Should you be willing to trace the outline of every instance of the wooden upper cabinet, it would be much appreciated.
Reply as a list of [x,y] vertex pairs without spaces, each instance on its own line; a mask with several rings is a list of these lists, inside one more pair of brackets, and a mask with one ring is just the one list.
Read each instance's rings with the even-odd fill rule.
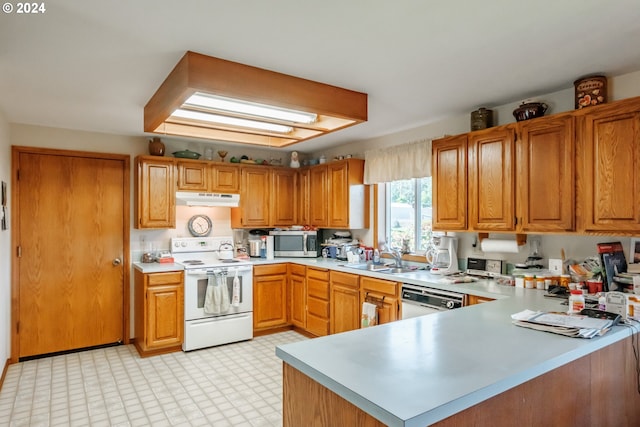
[[297,180],[298,175],[296,169],[286,169],[274,169],[272,173],[271,198],[271,225],[277,227],[295,225],[298,220],[298,203]]
[[310,207],[309,209],[310,193],[310,168],[301,168],[298,173],[298,220],[299,224],[311,224],[309,215]]
[[240,206],[231,210],[232,228],[247,227],[270,227],[270,220],[269,216],[270,212],[271,170],[270,168],[258,166],[254,167],[244,165],[241,169],[241,183]]
[[432,177],[433,229],[449,231],[467,229],[467,134],[432,141],[432,167],[433,173]]
[[640,232],[640,97],[609,104],[587,108],[581,111],[578,120],[578,159],[580,163],[578,182],[579,214],[581,218],[581,227],[586,231],[605,232]]
[[515,185],[514,162],[515,153],[514,140],[515,129],[510,126],[503,126],[470,133],[468,137],[468,153],[469,225],[472,230],[492,232],[509,231],[515,230]]
[[200,162],[177,161],[178,185],[177,190],[194,191],[200,191],[205,192],[209,190],[209,171],[208,164]]
[[571,231],[575,230],[575,146],[574,117],[569,115],[520,122],[519,127],[519,137],[517,142],[516,179],[518,187],[518,229],[525,232],[550,232]]
[[329,197],[328,192],[327,165],[321,165],[311,168],[310,167],[309,178],[309,220],[310,224],[320,227],[324,227],[328,226],[328,215],[327,202]]
[[240,172],[239,167],[228,165],[214,164],[210,166],[210,184],[209,188],[211,192],[230,193],[238,193],[240,189]]
[[175,197],[176,185],[174,175],[174,159],[149,156],[138,156],[136,160],[135,190],[136,194],[135,213],[135,228],[175,228]]
[[[368,198],[368,186],[363,185],[364,160],[352,158],[329,163],[327,169],[327,179],[328,227],[333,228],[363,229],[369,227],[368,220],[369,213]],[[310,197],[314,197],[313,192]]]

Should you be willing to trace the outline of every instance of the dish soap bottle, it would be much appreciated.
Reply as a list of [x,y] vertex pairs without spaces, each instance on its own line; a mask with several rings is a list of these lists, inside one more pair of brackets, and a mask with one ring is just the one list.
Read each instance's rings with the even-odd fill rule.
[[262,236],[261,239],[260,254],[260,258],[266,258],[266,236]]
[[378,248],[374,249],[373,258],[373,264],[377,265],[380,264],[380,254]]

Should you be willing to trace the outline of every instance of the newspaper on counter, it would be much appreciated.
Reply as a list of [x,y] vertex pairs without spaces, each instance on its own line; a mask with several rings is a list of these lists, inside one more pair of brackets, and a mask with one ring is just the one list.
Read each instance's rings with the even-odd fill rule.
[[571,337],[588,338],[603,335],[613,326],[613,321],[609,319],[594,318],[583,315],[575,314],[569,315],[565,313],[533,311],[531,310],[525,310],[511,316],[514,324],[518,326],[559,334]]

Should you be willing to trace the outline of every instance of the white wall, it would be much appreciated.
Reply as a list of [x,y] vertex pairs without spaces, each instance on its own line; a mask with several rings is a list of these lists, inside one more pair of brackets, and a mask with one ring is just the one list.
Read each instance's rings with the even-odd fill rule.
[[11,195],[10,180],[11,176],[11,157],[9,125],[2,111],[0,111],[0,158],[0,181],[7,182],[7,198],[8,196],[6,217],[7,223],[7,230],[4,231],[0,230],[0,268],[0,373],[4,366],[7,360],[10,356],[11,304],[11,272],[10,267],[11,259],[10,255],[11,232],[11,219],[9,210],[11,207],[10,199]]
[[[329,159],[339,155],[351,154],[355,157],[364,158],[364,153],[368,150],[398,145],[420,140],[464,133],[470,130],[470,111],[468,113],[415,128],[367,140],[346,143],[331,150],[313,153],[312,157],[318,157],[323,154]],[[621,238],[613,236],[590,237],[584,236],[546,235],[541,237],[543,257],[560,257],[560,252],[563,247],[568,258],[582,259],[595,253],[595,242],[621,241],[628,252],[629,238]],[[465,259],[470,256],[481,257],[492,259],[502,259],[512,262],[523,262],[529,253],[529,245],[522,246],[518,254],[488,253],[474,252],[472,246],[477,233],[457,233],[460,240],[458,257]],[[610,101],[640,96],[640,71],[608,79]],[[528,98],[547,103],[549,107],[547,115],[574,110],[574,92],[573,83],[569,82],[566,89],[551,93]],[[485,105],[494,111],[494,124],[500,125],[514,122],[512,111],[519,106],[522,100],[517,100],[500,106]],[[375,239],[371,230],[359,230],[353,234],[360,237],[366,244],[371,245]],[[514,235],[497,235],[494,237],[514,238]],[[380,232],[384,231],[384,222],[379,225]],[[380,215],[380,222],[384,220],[384,215]]]

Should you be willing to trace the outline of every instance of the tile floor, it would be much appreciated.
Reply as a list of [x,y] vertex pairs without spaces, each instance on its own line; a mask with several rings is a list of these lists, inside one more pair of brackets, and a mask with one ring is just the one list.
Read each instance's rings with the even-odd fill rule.
[[308,339],[292,330],[281,333],[259,337],[249,341],[185,353],[179,352],[141,359],[132,345],[107,348],[23,362],[9,367],[0,395],[0,426],[6,426],[236,426],[282,426],[282,363],[275,355],[275,345]]

